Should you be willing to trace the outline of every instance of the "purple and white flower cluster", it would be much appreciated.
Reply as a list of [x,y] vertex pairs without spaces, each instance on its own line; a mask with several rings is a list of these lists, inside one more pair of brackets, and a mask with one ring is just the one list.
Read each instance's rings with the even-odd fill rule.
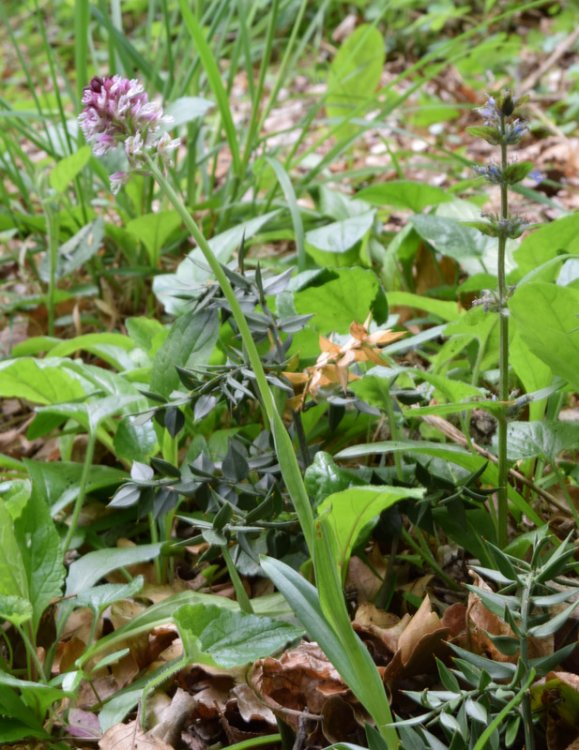
[[144,153],[155,153],[166,163],[172,153],[181,142],[177,139],[172,139],[162,126],[171,122],[171,118],[163,114],[160,104],[150,101],[141,83],[135,79],[130,80],[117,75],[107,77],[94,77],[84,91],[82,99],[83,110],[79,117],[79,124],[87,142],[92,145],[94,155],[101,156],[121,146],[128,160],[128,170],[115,172],[110,177],[112,191],[116,193],[129,177],[129,169],[139,170],[145,166]]

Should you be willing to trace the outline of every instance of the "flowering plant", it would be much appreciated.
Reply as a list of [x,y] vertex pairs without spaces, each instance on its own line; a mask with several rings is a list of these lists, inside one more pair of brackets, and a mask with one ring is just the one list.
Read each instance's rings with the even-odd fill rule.
[[82,131],[86,140],[91,146],[95,155],[101,156],[120,147],[124,151],[127,161],[127,168],[113,173],[110,177],[112,191],[116,193],[128,179],[131,170],[146,171],[145,152],[158,155],[162,162],[167,163],[170,156],[180,143],[179,139],[172,139],[162,126],[172,122],[172,118],[164,114],[159,103],[150,101],[141,83],[135,79],[130,80],[117,75],[107,77],[94,77],[84,91],[82,99],[83,110],[78,119]]

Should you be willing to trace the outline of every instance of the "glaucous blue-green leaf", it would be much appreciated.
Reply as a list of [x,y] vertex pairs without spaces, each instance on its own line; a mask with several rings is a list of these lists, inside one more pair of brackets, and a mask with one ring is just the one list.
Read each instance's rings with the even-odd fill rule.
[[567,380],[573,388],[579,389],[579,307],[579,290],[572,287],[563,287],[543,282],[530,282],[519,287],[509,302],[510,314],[516,324],[518,332],[531,351],[551,369],[553,373]]
[[183,125],[201,118],[214,106],[214,102],[200,97],[184,96],[175,100],[168,104],[165,110],[166,114],[172,118],[171,122],[167,124],[170,129]]
[[353,117],[361,117],[374,98],[375,92],[380,82],[385,59],[385,49],[384,38],[377,28],[368,24],[362,24],[345,40],[332,61],[328,81],[326,105],[328,117],[337,121],[346,120],[345,124],[336,132],[336,139],[346,138],[358,128],[346,121]]
[[286,622],[244,613],[228,611],[220,607],[195,604],[182,606],[174,615],[183,643],[185,654],[192,663],[215,665],[228,668],[245,665],[266,656],[276,653],[292,642],[301,637],[303,630]]
[[14,529],[26,575],[28,596],[33,608],[32,629],[35,634],[42,615],[51,602],[58,600],[62,595],[65,573],[60,537],[51,516],[49,507],[43,499],[41,491],[37,492],[33,480],[33,491],[19,518],[15,521]]
[[346,333],[353,322],[363,323],[367,317],[380,288],[376,275],[371,271],[357,267],[345,269],[336,269],[334,272],[337,277],[319,286],[307,288],[295,293],[294,298],[297,314],[314,313],[310,325],[325,335],[331,332]]
[[352,265],[359,258],[360,244],[368,234],[373,224],[375,212],[370,211],[307,232],[305,236],[305,245],[307,253],[321,266],[332,267]]
[[206,310],[201,312],[191,311],[185,313],[175,320],[165,341],[156,354],[153,364],[150,385],[151,391],[167,396],[181,384],[175,367],[189,368],[194,366],[207,364],[217,339],[219,328],[216,311]]
[[[197,248],[188,254],[178,267],[176,273],[156,275],[153,281],[153,291],[158,300],[163,304],[167,312],[174,314],[185,309],[186,303],[179,296],[187,293],[210,280],[213,277],[201,251]],[[225,264],[229,262],[235,250],[239,248],[243,239],[247,240],[252,237],[264,227],[272,218],[278,214],[280,210],[275,210],[241,223],[210,239],[209,244],[214,254],[221,263]]]
[[387,182],[383,182],[363,189],[356,194],[356,199],[364,201],[375,206],[392,206],[396,208],[408,209],[418,214],[428,207],[452,200],[453,196],[441,188],[424,183],[407,180],[393,180]]

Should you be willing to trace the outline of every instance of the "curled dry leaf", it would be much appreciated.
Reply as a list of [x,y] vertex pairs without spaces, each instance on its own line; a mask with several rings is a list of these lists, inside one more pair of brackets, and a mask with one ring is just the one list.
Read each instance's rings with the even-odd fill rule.
[[299,714],[304,711],[319,716],[327,699],[333,695],[347,695],[349,691],[336,670],[328,660],[317,644],[303,642],[293,649],[287,651],[278,658],[269,657],[256,661],[250,676],[249,683],[273,711],[294,728],[298,727]]
[[447,648],[446,643],[449,633],[448,628],[444,626],[439,617],[432,609],[430,599],[426,595],[420,607],[401,634],[398,640],[398,647],[391,661],[386,668],[383,676],[385,682],[390,683],[413,675],[429,673],[434,669],[435,657],[441,658],[445,655]]
[[379,664],[381,654],[389,660],[398,648],[399,638],[408,625],[411,619],[410,615],[406,614],[401,618],[379,609],[370,603],[365,603],[358,608],[353,623],[354,628],[366,643],[370,641],[372,651]]
[[173,746],[143,731],[139,724],[137,719],[127,724],[119,724],[112,727],[105,733],[99,743],[99,750],[174,750]]

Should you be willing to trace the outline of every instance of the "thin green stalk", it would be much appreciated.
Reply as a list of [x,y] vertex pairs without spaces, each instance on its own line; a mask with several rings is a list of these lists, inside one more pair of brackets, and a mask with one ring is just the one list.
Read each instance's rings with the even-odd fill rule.
[[238,604],[239,604],[241,611],[248,614],[255,614],[250,600],[246,592],[238,572],[232,559],[231,555],[226,545],[221,548],[224,560],[232,583],[234,588]]
[[49,263],[49,278],[47,302],[48,322],[48,330],[49,336],[54,336],[55,332],[55,318],[56,298],[57,276],[59,245],[58,246],[59,226],[58,213],[54,208],[49,198],[43,201],[43,209],[46,223]]
[[[399,440],[400,438],[399,432],[393,405],[393,400],[390,393],[390,389],[393,381],[387,383],[387,387],[382,392],[384,405],[389,424],[390,432],[390,439],[395,442]],[[394,454],[394,459],[396,470],[397,479],[401,482],[403,481],[403,472],[402,455],[397,450]]]
[[513,710],[523,699],[534,680],[536,675],[535,671],[532,670],[518,692],[503,708],[500,712],[487,727],[478,740],[473,750],[485,750],[489,747],[488,742],[493,733],[509,716]]
[[278,733],[276,734],[256,737],[233,744],[228,746],[228,750],[249,750],[252,748],[273,744],[278,744],[282,739],[282,735]]
[[[524,678],[528,678],[532,671],[529,665],[528,636],[529,617],[530,611],[533,580],[532,574],[525,576],[525,581],[521,597],[521,613],[520,628],[521,634],[519,640],[519,664],[522,669]],[[529,692],[525,691],[522,700],[522,715],[525,740],[525,750],[535,750],[531,703]]]
[[[37,650],[30,635],[27,632],[27,626],[15,625],[21,637],[25,647],[27,662],[27,670],[30,679],[35,681],[46,682],[46,678],[43,665],[38,657]],[[32,669],[34,666],[34,672]]]
[[149,155],[146,155],[147,164],[155,179],[170,202],[181,217],[187,229],[193,237],[204,256],[222,290],[230,308],[241,337],[250,365],[254,372],[261,400],[271,428],[283,478],[293,503],[309,550],[313,551],[313,513],[291,439],[277,410],[274,397],[266,378],[265,372],[248,324],[230,283],[221,265],[213,253],[209,244],[181,199]]
[[[508,400],[509,390],[508,382],[509,368],[508,292],[506,282],[505,258],[507,237],[505,233],[501,232],[498,239],[498,257],[499,331],[499,400],[504,404]],[[497,532],[499,545],[503,548],[506,544],[508,536],[508,498],[507,423],[506,406],[502,407],[498,417],[498,525]],[[508,185],[503,181],[500,188],[501,192],[501,202],[500,217],[505,223],[508,218]],[[503,175],[508,165],[507,158],[507,146],[503,139],[501,146],[501,167]],[[505,116],[501,115],[500,132],[505,135]]]
[[97,436],[96,430],[91,430],[88,436],[88,440],[78,492],[70,522],[69,528],[65,537],[63,545],[63,555],[65,555],[69,548],[77,528],[81,510],[86,494],[90,469],[92,465]]

